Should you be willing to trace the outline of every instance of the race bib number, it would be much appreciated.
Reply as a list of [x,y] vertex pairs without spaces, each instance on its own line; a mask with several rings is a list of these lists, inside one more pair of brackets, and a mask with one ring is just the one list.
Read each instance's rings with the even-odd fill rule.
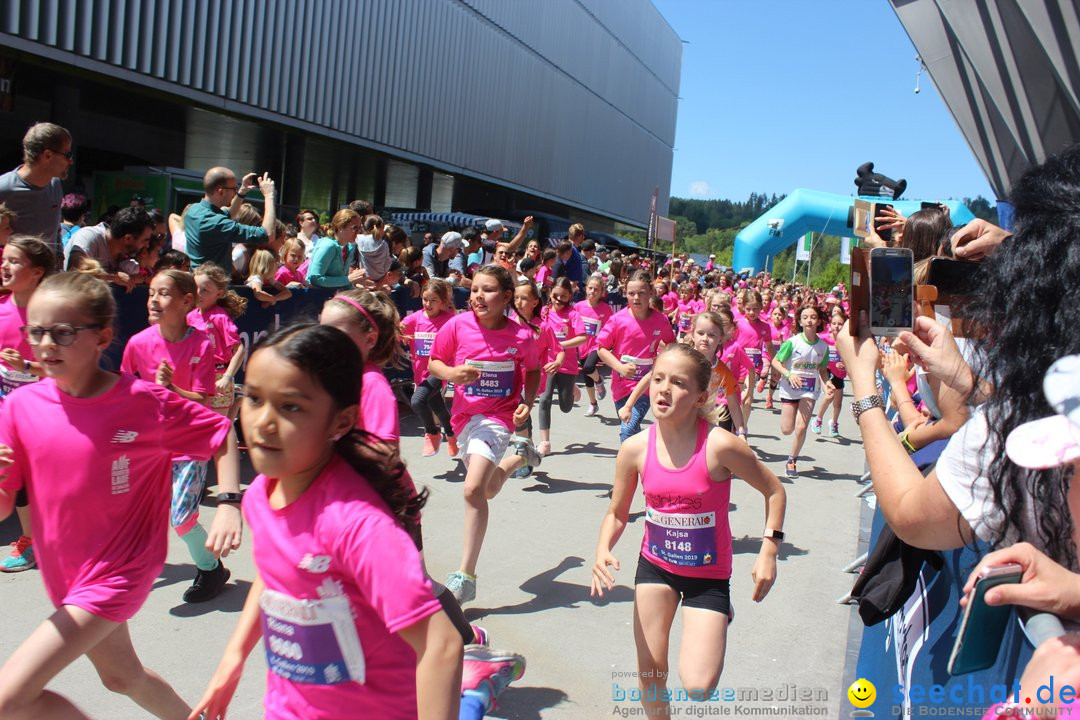
[[622,363],[634,365],[635,369],[634,375],[631,379],[635,381],[639,380],[649,373],[653,364],[653,360],[646,358],[640,358],[624,355],[620,358]]
[[351,681],[364,683],[366,670],[364,656],[347,597],[341,596],[309,600],[297,599],[272,590],[264,590],[260,598],[264,644],[269,670],[292,682],[322,685],[331,685]]
[[561,323],[553,328],[553,333],[555,338],[560,341],[566,340],[568,336],[568,323]]
[[28,372],[18,372],[0,364],[0,398],[5,397],[18,388],[39,380],[36,376]]
[[651,508],[646,508],[646,526],[648,534],[648,546],[653,556],[677,566],[698,567],[716,564],[716,521],[714,512],[694,514],[664,513]]
[[583,317],[583,328],[585,336],[594,336],[598,335],[601,325],[601,321],[597,318]]
[[692,318],[688,315],[682,315],[679,320],[678,329],[680,333],[684,333],[690,330]]
[[818,375],[798,374],[802,384],[800,390],[806,392],[815,392],[818,379]]
[[463,387],[466,396],[491,398],[507,398],[511,396],[515,387],[516,371],[515,365],[512,361],[498,362],[466,360],[466,364],[479,370],[479,378],[474,382]]
[[745,352],[754,367],[756,372],[760,372],[762,366],[763,358],[762,353],[760,348],[745,348]]
[[416,332],[413,338],[413,348],[414,352],[417,357],[429,357],[436,333],[432,332]]
[[830,345],[829,352],[829,363],[834,364],[840,362],[840,357],[835,347]]

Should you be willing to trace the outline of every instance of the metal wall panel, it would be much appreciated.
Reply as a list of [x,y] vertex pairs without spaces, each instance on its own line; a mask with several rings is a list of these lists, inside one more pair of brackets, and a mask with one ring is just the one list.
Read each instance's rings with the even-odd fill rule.
[[653,188],[661,186],[661,212],[667,205],[681,61],[681,42],[649,0],[86,0],[0,1],[0,43],[167,92],[213,109],[284,124],[396,155],[408,160],[510,186],[621,220],[644,222]]

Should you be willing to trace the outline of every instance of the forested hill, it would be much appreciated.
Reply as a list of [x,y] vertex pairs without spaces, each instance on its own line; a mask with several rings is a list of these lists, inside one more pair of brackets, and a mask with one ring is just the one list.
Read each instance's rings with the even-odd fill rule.
[[758,217],[786,196],[751,193],[748,199],[743,202],[721,199],[709,200],[687,199],[674,197],[670,199],[669,217],[684,217],[695,223],[697,233],[703,233],[709,229],[724,229],[744,226]]

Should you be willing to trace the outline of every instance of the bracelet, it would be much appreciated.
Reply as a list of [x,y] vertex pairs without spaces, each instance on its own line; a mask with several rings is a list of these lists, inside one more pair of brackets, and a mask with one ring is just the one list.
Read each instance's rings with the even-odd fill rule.
[[216,494],[217,505],[225,504],[240,504],[242,501],[243,492],[220,492]]
[[897,406],[898,411],[904,404],[912,404],[914,408],[915,406],[914,402],[910,399],[907,399],[903,401]]

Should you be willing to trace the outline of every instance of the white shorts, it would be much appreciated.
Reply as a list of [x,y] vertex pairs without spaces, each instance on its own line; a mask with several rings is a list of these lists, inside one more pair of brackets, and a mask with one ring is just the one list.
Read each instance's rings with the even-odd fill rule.
[[503,424],[482,415],[476,415],[471,418],[458,434],[458,441],[463,462],[468,468],[470,455],[476,455],[486,458],[496,465],[500,462],[508,446],[511,433]]

